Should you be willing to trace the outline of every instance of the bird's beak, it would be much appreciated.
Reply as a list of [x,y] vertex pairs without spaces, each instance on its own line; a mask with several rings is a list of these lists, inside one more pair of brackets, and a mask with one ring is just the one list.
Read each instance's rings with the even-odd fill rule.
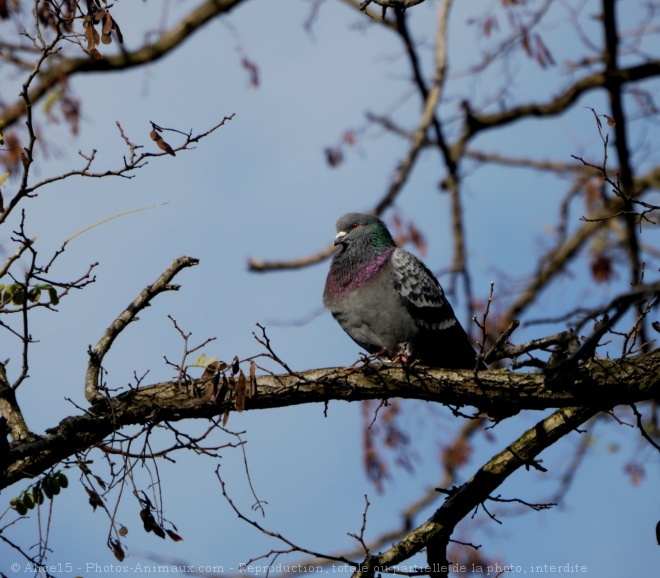
[[334,244],[335,246],[341,244],[343,239],[346,235],[347,234],[345,231],[342,231],[338,232],[335,238]]

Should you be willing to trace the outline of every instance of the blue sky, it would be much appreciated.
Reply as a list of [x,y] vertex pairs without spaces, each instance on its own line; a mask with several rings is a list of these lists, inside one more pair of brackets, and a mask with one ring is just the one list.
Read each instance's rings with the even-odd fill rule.
[[[34,317],[31,379],[18,392],[30,426],[40,432],[74,411],[68,398],[81,405],[88,347],[138,293],[179,255],[197,256],[201,264],[176,278],[182,290],[160,296],[118,340],[106,359],[109,383],[121,388],[149,369],[148,384],[173,378],[162,357],[178,360],[183,347],[168,314],[198,341],[217,336],[203,351],[226,360],[261,352],[252,335],[256,322],[265,323],[277,353],[295,369],[351,364],[360,356],[357,347],[325,312],[301,327],[277,323],[300,319],[319,309],[327,263],[295,272],[249,274],[246,258],[280,259],[300,257],[324,248],[334,236],[334,221],[344,212],[370,210],[385,192],[407,143],[370,128],[338,169],[329,169],[322,150],[337,143],[346,129],[365,127],[365,112],[389,112],[408,90],[404,57],[396,36],[376,26],[355,27],[365,20],[339,2],[325,2],[311,33],[303,30],[309,2],[246,2],[225,20],[212,22],[172,55],[148,68],[119,74],[76,77],[70,84],[84,104],[80,135],[74,138],[61,126],[44,124],[50,155],[39,168],[43,177],[80,163],[76,152],[98,148],[98,168],[117,167],[126,151],[114,122],[119,121],[128,136],[153,151],[149,121],[183,130],[204,131],[228,114],[236,117],[192,151],[153,160],[132,179],[69,180],[50,186],[27,205],[28,224],[44,257],[87,226],[130,209],[166,203],[162,206],[108,222],[72,240],[53,274],[60,280],[78,277],[97,260],[97,282],[63,301],[56,315],[43,311]],[[241,511],[310,550],[333,552],[356,545],[346,532],[359,532],[365,492],[371,501],[367,538],[399,524],[402,508],[438,481],[437,441],[453,433],[458,424],[448,411],[409,402],[417,463],[414,475],[396,470],[380,496],[365,478],[362,467],[359,405],[332,403],[326,419],[320,406],[230,415],[229,428],[244,433],[252,480],[259,498],[268,502],[265,519],[252,511],[240,451],[227,451],[219,461],[180,454],[175,464],[161,463],[165,513],[186,540],[176,545],[142,532],[137,504],[127,495],[117,517],[129,528],[127,565],[168,557],[194,564],[221,564],[229,568],[280,545],[238,520],[223,499],[214,471],[218,464]],[[640,446],[636,431],[606,418],[595,428],[593,445],[561,508],[503,519],[501,526],[478,514],[478,524],[458,528],[490,555],[528,570],[531,564],[584,564],[592,577],[651,576],[659,561],[652,528],[659,519],[657,456]],[[505,172],[488,167],[476,170],[464,184],[468,237],[476,294],[486,297],[490,280],[528,275],[545,244],[565,187],[559,180],[526,170]],[[485,135],[474,144],[482,150],[522,154],[568,161],[571,154],[599,154],[592,115],[583,106],[604,107],[602,97],[583,98],[567,117],[550,122],[526,121],[499,135]],[[105,543],[109,523],[100,512],[93,513],[76,482],[56,499],[49,563],[70,562],[87,577],[86,563],[117,564]],[[451,263],[448,198],[438,192],[438,156],[428,151],[422,158],[396,206],[425,233],[430,248],[424,260],[436,272]],[[536,501],[549,494],[578,441],[575,432],[541,456],[550,473],[518,471],[501,489],[502,495]],[[479,434],[465,477],[543,416],[533,411],[495,428],[495,442]],[[140,45],[146,22],[160,22],[154,3],[121,2],[113,10],[130,48]],[[514,63],[515,97],[545,98],[562,87],[553,76],[522,60]],[[477,58],[480,41],[458,2],[451,30],[451,55],[459,71]],[[542,317],[573,295],[595,305],[609,299],[614,289],[581,285],[579,281],[557,281],[535,314]],[[431,40],[437,3],[428,2],[413,10],[417,34]],[[635,453],[647,464],[647,477],[634,488],[622,467]],[[395,112],[399,123],[414,123],[419,105],[414,96]],[[37,540],[34,519],[17,524],[12,531],[28,545]],[[260,87],[252,89],[237,46],[259,67]],[[480,88],[479,83],[456,80],[447,98]],[[0,543],[1,567],[19,558]],[[171,22],[189,3],[167,2]],[[1,492],[5,502],[20,492],[24,482]],[[559,62],[569,44],[552,44]],[[528,329],[520,336],[539,336],[545,327]],[[10,82],[2,87],[2,99],[11,100]],[[197,432],[206,424],[179,424]],[[657,132],[652,126],[644,138],[650,143]],[[135,474],[146,487],[146,471]],[[574,207],[574,227],[581,213]]]

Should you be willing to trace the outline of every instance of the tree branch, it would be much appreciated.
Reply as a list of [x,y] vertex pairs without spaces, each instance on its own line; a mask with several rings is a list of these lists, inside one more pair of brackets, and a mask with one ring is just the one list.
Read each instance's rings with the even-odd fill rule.
[[660,75],[660,61],[656,60],[639,65],[607,72],[603,71],[596,72],[586,76],[577,81],[563,92],[545,103],[531,103],[517,106],[501,112],[488,114],[477,114],[473,112],[470,116],[468,133],[470,137],[480,130],[497,127],[501,127],[511,122],[530,117],[556,116],[564,112],[584,94],[592,90],[603,88],[609,80],[616,79],[622,84],[633,82]]
[[[49,91],[69,77],[79,73],[120,71],[154,62],[173,51],[199,29],[220,14],[228,13],[244,0],[207,0],[203,4],[181,19],[175,27],[164,33],[153,43],[144,46],[132,52],[127,52],[98,59],[92,57],[72,58],[63,60],[40,75],[38,84],[29,91],[29,101],[34,104]],[[5,122],[4,128],[9,128],[25,115],[25,104],[21,100],[3,109],[0,115]]]
[[[476,379],[473,371],[457,371],[421,368],[405,368],[380,364],[368,365],[361,369],[349,368],[315,369],[295,374],[265,375],[256,377],[256,395],[245,399],[245,411],[315,403],[326,403],[331,400],[356,401],[397,397],[422,400],[455,406],[473,406],[491,415],[512,415],[524,409],[542,409],[582,405],[591,406],[596,398],[600,409],[608,409],[621,404],[627,405],[660,396],[660,350],[651,353],[619,360],[596,360],[548,378],[540,373],[514,373],[506,370],[480,371]],[[235,410],[233,399],[214,399],[213,395],[192,396],[175,382],[165,382],[125,392],[95,405],[83,415],[66,418],[43,436],[31,441],[12,445],[6,476],[0,478],[0,489],[24,478],[36,475],[82,448],[88,448],[102,441],[107,435],[127,425],[199,418],[206,419]],[[212,387],[207,380],[196,382],[198,389]]]
[[436,110],[441,100],[446,78],[447,56],[447,33],[448,19],[451,0],[443,0],[439,8],[436,30],[435,65],[435,72],[433,82],[425,97],[423,111],[419,125],[413,137],[408,154],[401,162],[394,179],[385,195],[374,209],[374,214],[380,215],[391,205],[398,193],[405,183],[426,140],[427,131],[434,121]]
[[[6,432],[10,434],[13,441],[17,442],[35,439],[31,432],[30,432],[16,398],[15,392],[8,381],[4,363],[0,362],[0,416],[6,418],[6,427],[0,428],[0,437],[5,436],[0,442],[0,444],[6,441]],[[0,461],[0,470],[2,470],[2,464]]]
[[180,257],[173,262],[171,266],[162,273],[155,283],[146,287],[126,309],[106,330],[94,349],[89,350],[90,359],[85,380],[85,397],[91,404],[106,398],[100,392],[102,360],[112,346],[115,339],[128,324],[136,319],[136,315],[150,303],[161,292],[178,290],[179,286],[169,284],[175,275],[185,268],[197,265],[199,260],[189,257]]
[[434,577],[448,577],[448,565],[445,552],[449,539],[457,524],[473,509],[481,503],[510,475],[522,466],[532,465],[537,455],[565,435],[598,413],[599,409],[593,406],[569,407],[558,410],[527,431],[523,435],[481,467],[470,480],[455,490],[450,492],[450,496],[428,521],[412,531],[403,539],[384,552],[368,557],[353,575],[354,578],[372,578],[375,574],[406,560],[427,546],[429,559],[430,575]]

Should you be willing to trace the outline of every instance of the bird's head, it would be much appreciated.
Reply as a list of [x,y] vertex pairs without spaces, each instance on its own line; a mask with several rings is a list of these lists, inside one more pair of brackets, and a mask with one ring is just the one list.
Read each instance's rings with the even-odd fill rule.
[[396,246],[394,241],[390,233],[384,223],[378,218],[372,215],[356,213],[348,213],[340,218],[336,224],[337,233],[334,243],[336,245],[341,245],[344,251],[351,245],[369,246],[377,248],[387,248]]

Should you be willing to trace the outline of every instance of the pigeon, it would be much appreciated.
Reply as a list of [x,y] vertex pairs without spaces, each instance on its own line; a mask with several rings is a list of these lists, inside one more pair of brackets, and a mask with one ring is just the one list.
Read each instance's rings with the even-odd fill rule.
[[340,218],[336,225],[337,233],[334,244],[342,247],[332,260],[323,295],[323,303],[346,333],[359,345],[367,351],[405,364],[414,361],[426,366],[451,369],[474,369],[477,365],[476,354],[465,331],[460,324],[439,283],[430,270],[416,257],[396,244],[384,223],[375,216],[349,212]]

